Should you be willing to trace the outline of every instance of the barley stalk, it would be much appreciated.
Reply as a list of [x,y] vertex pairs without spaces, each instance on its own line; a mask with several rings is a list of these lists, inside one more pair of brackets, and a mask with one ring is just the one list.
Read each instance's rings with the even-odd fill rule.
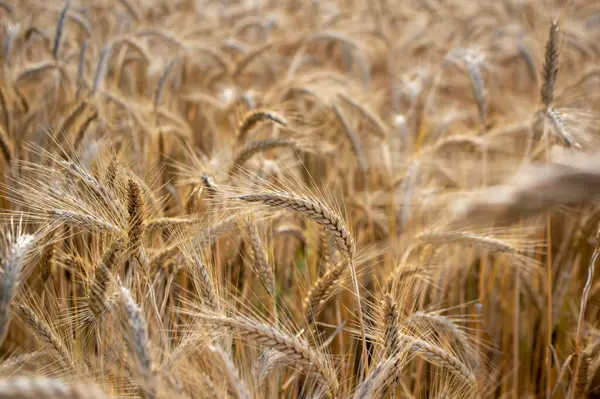
[[0,375],[4,374],[7,372],[14,372],[18,368],[42,356],[41,352],[36,351],[34,352],[30,352],[25,354],[14,356],[4,359],[0,365]]
[[191,228],[197,226],[203,222],[203,219],[187,217],[187,218],[169,217],[160,218],[154,219],[149,220],[144,223],[144,231],[150,231],[183,228]]
[[[399,352],[392,357],[388,357],[376,365],[365,379],[359,386],[354,396],[355,399],[362,399],[373,398],[376,391],[386,386],[386,382],[399,373],[399,368],[401,360],[405,357],[405,353]],[[394,392],[394,388],[390,388],[390,392]]]
[[364,149],[360,141],[358,134],[351,124],[346,115],[338,105],[332,105],[332,109],[337,119],[343,130],[346,134],[351,144],[353,150],[358,160],[360,169],[364,174],[368,169],[368,164]]
[[45,282],[49,279],[54,268],[56,247],[55,242],[53,242],[54,235],[51,232],[48,237],[47,242],[43,249],[39,264],[40,264],[40,276],[43,282]]
[[219,303],[219,299],[212,279],[205,264],[198,259],[197,259],[194,266],[198,269],[200,279],[199,284],[199,288],[203,298],[209,306],[210,309],[217,312],[220,308]]
[[[393,359],[401,350],[400,316],[398,305],[394,298],[389,293],[385,293],[380,308],[381,315],[380,317],[383,342],[385,347],[385,354],[387,359]],[[400,382],[399,378],[393,378],[389,391],[394,393]],[[372,372],[370,378],[377,378],[377,373]],[[369,382],[365,382],[366,386],[368,386]],[[393,366],[397,369],[397,364]],[[396,359],[397,363],[400,359]],[[362,389],[366,389],[364,386]]]
[[[468,357],[472,354],[472,350],[465,333],[459,329],[459,327],[447,317],[436,314],[421,312],[415,312],[406,321],[410,323],[424,323],[434,328],[436,332],[451,339],[453,343],[463,356]],[[476,357],[472,356],[473,360],[470,364],[476,366],[477,364]]]

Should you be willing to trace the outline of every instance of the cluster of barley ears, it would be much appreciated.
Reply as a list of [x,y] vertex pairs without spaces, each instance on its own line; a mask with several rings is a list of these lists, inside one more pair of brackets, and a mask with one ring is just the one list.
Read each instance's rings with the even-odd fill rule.
[[0,398],[416,398],[582,398],[600,395],[600,280],[595,266],[600,250],[600,11],[597,1],[339,0],[0,0]]

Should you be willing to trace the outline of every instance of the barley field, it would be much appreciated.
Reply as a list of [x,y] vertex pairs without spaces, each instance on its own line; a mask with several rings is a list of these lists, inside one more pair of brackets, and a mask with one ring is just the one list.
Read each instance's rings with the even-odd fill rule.
[[600,398],[600,271],[594,270],[600,253],[600,2],[592,0],[246,0],[0,0],[0,399],[201,398]]

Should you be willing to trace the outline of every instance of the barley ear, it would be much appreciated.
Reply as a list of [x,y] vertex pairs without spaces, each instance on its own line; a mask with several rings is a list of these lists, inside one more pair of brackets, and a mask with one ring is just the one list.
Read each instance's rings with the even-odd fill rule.
[[339,389],[339,384],[336,373],[324,356],[319,352],[315,350],[304,340],[295,336],[289,335],[269,324],[264,324],[257,321],[245,318],[231,317],[208,317],[206,320],[217,326],[228,327],[245,339],[268,348],[274,349],[287,356],[289,360],[293,361],[296,367],[302,368],[316,373],[320,380],[327,385],[331,393],[335,395]]
[[582,399],[587,398],[589,378],[589,369],[591,358],[589,354],[585,352],[578,356],[574,381],[574,385],[572,389],[574,389],[573,399]]
[[54,60],[58,60],[61,42],[64,30],[64,27],[66,20],[67,13],[70,5],[70,0],[67,0],[64,7],[61,12],[59,18],[57,25],[53,49],[53,56]]
[[110,189],[114,191],[117,187],[116,185],[117,181],[117,176],[119,169],[119,163],[117,158],[112,158],[106,170],[104,178],[105,183]]
[[1,274],[0,295],[0,346],[6,337],[12,319],[11,308],[11,304],[14,298],[17,293],[26,255],[34,243],[34,237],[30,235],[23,235],[18,237],[10,248],[6,258],[3,262],[3,273]]
[[275,292],[274,274],[272,268],[272,267],[268,261],[268,258],[264,250],[264,246],[257,227],[253,220],[248,219],[246,223],[250,242],[250,248],[252,268],[258,276],[262,284],[272,298]]
[[0,125],[0,151],[7,165],[10,163],[13,158],[13,148],[12,141],[9,137],[5,129]]
[[172,59],[168,64],[160,78],[155,93],[153,105],[155,111],[159,107],[165,87],[169,74],[175,65],[178,59]]
[[27,305],[23,304],[19,306],[19,311],[22,320],[35,336],[38,339],[51,349],[53,353],[61,363],[62,365],[71,369],[76,369],[70,354],[62,339],[58,336],[46,322],[40,318],[36,312]]
[[77,72],[77,82],[80,88],[84,87],[85,83],[86,67],[86,56],[87,50],[89,45],[87,40],[82,43],[79,55],[78,65]]
[[45,244],[42,250],[42,253],[39,264],[40,264],[40,275],[42,282],[46,282],[49,278],[54,268],[56,248],[56,244],[52,241],[53,237],[53,233],[50,233],[46,245]]
[[139,184],[134,179],[129,179],[127,189],[128,228],[127,232],[129,241],[129,249],[134,253],[140,250],[145,224],[144,226],[145,212],[145,204],[142,193],[142,190]]
[[99,90],[102,83],[106,75],[108,64],[109,59],[112,53],[112,46],[109,42],[103,49],[97,65],[97,67],[91,94],[94,95]]
[[333,288],[334,284],[341,278],[342,274],[346,267],[345,262],[339,262],[327,270],[324,275],[315,282],[309,290],[302,304],[302,310],[308,324],[312,323],[316,318],[322,309],[325,301],[328,297]]
[[236,134],[239,142],[244,142],[248,134],[253,128],[257,124],[262,121],[267,120],[272,122],[279,126],[284,127],[288,126],[289,122],[281,115],[273,111],[265,109],[258,109],[249,112],[244,116],[237,129]]
[[541,98],[542,102],[546,108],[550,106],[554,98],[557,75],[559,67],[559,35],[560,27],[559,22],[556,20],[551,22],[548,39],[546,45],[544,63],[542,74],[542,79]]
[[219,345],[209,345],[208,348],[218,360],[220,362],[229,386],[228,392],[234,397],[238,399],[250,399],[251,397],[245,383],[241,378],[238,370],[230,355]]
[[155,383],[153,373],[153,365],[150,342],[147,324],[140,308],[133,298],[130,291],[121,285],[120,290],[120,298],[126,318],[126,325],[130,335],[127,341],[135,358],[139,373],[142,379],[144,392],[146,397],[151,398],[155,397]]
[[28,377],[13,377],[5,379],[0,379],[0,399],[54,399],[58,398],[65,399],[105,399],[109,398],[100,389],[93,385],[86,383],[77,383],[72,385],[68,385],[59,380],[39,377],[32,378]]
[[104,254],[101,261],[97,266],[95,271],[94,278],[89,288],[88,299],[88,304],[92,312],[96,318],[100,317],[107,309],[109,305],[109,299],[107,296],[108,287],[113,273],[117,272],[119,266],[118,257],[122,248],[121,244],[119,240],[115,240]]
[[[389,293],[385,293],[381,303],[380,313],[381,321],[382,336],[385,349],[385,354],[387,358],[394,358],[401,351],[400,324],[400,316],[399,307],[395,299]],[[396,373],[396,377],[393,379],[389,388],[390,392],[394,392],[399,384],[400,382],[399,373]]]

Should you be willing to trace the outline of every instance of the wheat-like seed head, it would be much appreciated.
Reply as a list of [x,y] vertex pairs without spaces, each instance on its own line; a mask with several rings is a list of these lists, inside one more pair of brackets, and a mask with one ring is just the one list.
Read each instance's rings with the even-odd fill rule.
[[129,240],[129,249],[133,252],[139,251],[144,233],[145,211],[145,203],[140,185],[132,179],[128,180],[127,193],[128,221],[128,229],[127,233]]
[[520,251],[512,245],[510,243],[494,237],[488,236],[482,236],[477,234],[462,232],[424,232],[417,235],[415,238],[418,242],[433,244],[458,244],[477,247],[484,248],[493,252],[498,252],[517,253]]
[[244,382],[240,377],[237,368],[228,354],[219,346],[209,345],[208,348],[218,360],[222,363],[223,369],[228,380],[229,391],[236,399],[250,399],[251,397]]
[[35,311],[26,305],[23,304],[19,306],[19,313],[23,321],[36,337],[52,350],[58,361],[64,366],[75,371],[75,366],[70,353],[63,341],[44,320],[41,319]]
[[339,388],[339,384],[336,374],[322,354],[316,351],[305,341],[296,337],[290,336],[270,325],[261,323],[247,319],[220,317],[211,317],[206,320],[215,325],[229,328],[240,335],[244,339],[269,348],[274,349],[288,356],[288,359],[294,361],[296,366],[309,371],[315,372],[323,382],[325,382],[332,393],[335,394]]
[[477,366],[477,356],[472,346],[468,340],[468,336],[449,318],[435,313],[415,312],[406,319],[405,323],[409,324],[414,324],[418,331],[419,329],[426,330],[430,328],[443,338],[449,339],[456,351],[467,359],[471,366]]
[[553,101],[559,65],[559,39],[560,25],[558,21],[552,21],[549,30],[548,39],[546,45],[545,56],[542,77],[541,99],[543,104],[547,107],[549,107]]
[[351,144],[353,150],[358,160],[361,171],[365,174],[368,169],[368,161],[362,144],[360,141],[358,133],[356,132],[348,118],[345,114],[340,107],[335,104],[332,105],[332,109],[338,122],[341,125],[342,129],[347,136]]
[[4,340],[8,332],[12,316],[11,311],[11,304],[18,291],[21,275],[24,265],[26,255],[35,242],[34,235],[18,235],[10,247],[2,264],[2,281],[0,287],[0,345]]
[[108,398],[103,392],[93,385],[85,383],[81,383],[72,385],[68,385],[61,381],[47,378],[39,378],[13,377],[15,378],[0,379],[0,399],[51,399],[55,398],[72,399],[103,399]]
[[587,397],[588,392],[589,378],[589,369],[591,357],[592,356],[588,353],[583,352],[581,355],[577,356],[576,368],[576,372],[573,380],[574,384],[572,385],[573,393],[573,397],[577,399],[583,398]]
[[270,296],[273,296],[275,292],[275,288],[274,283],[275,279],[272,267],[270,264],[256,224],[250,219],[247,222],[247,228],[250,241],[251,264],[253,269]]
[[309,290],[304,299],[302,304],[303,314],[309,324],[315,320],[322,308],[322,302],[327,299],[331,290],[333,285],[340,279],[347,266],[345,262],[340,262],[327,270],[323,276],[317,280]]
[[45,282],[49,279],[52,272],[54,268],[56,253],[56,245],[53,239],[54,233],[49,233],[46,244],[43,248],[39,263],[40,265],[40,276],[43,282]]
[[410,351],[417,354],[430,361],[439,364],[463,380],[467,384],[474,387],[476,383],[476,379],[474,375],[464,363],[454,356],[441,348],[437,347],[419,339],[415,339],[411,341]]
[[270,192],[262,194],[249,194],[237,196],[237,199],[245,202],[254,203],[259,202],[271,207],[275,207],[291,209],[301,214],[324,227],[332,237],[339,249],[348,259],[352,259],[356,252],[355,243],[350,231],[341,217],[335,212],[323,203],[316,200],[285,192]]
[[289,123],[283,116],[273,111],[266,109],[257,109],[250,112],[244,116],[237,129],[236,135],[239,142],[244,142],[247,136],[256,124],[264,120],[270,121],[282,127],[286,127]]
[[277,148],[289,148],[296,149],[298,146],[296,141],[292,139],[280,138],[269,138],[261,140],[253,141],[248,143],[242,148],[239,151],[234,157],[231,168],[229,170],[228,174],[232,176],[237,168],[243,166],[251,157],[260,152],[262,152]]
[[0,150],[6,163],[7,164],[11,164],[10,163],[13,158],[13,151],[14,153],[12,142],[9,136],[4,127],[0,126]]
[[109,305],[108,287],[112,278],[113,274],[119,271],[119,256],[122,249],[122,244],[117,240],[115,240],[103,255],[102,260],[96,267],[94,278],[89,287],[88,300],[88,304],[95,317],[100,317],[107,309]]
[[153,364],[147,323],[140,308],[132,297],[130,291],[121,285],[120,290],[120,299],[126,318],[126,323],[130,336],[128,343],[134,355],[143,384],[143,390],[148,397],[154,397],[156,393],[156,382],[153,375]]

